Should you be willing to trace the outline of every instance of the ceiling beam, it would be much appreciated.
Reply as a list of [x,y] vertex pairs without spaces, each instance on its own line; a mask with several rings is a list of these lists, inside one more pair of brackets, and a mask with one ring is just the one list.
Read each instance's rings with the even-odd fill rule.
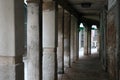
[[55,0],[58,1],[59,6],[60,5],[69,12],[77,18],[80,19],[83,15],[83,14],[77,11],[72,5],[73,4],[71,4],[66,0]]

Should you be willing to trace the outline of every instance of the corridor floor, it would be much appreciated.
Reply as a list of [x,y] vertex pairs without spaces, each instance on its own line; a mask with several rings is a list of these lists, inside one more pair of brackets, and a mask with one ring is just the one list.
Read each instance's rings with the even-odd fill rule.
[[59,75],[59,79],[57,80],[108,80],[108,77],[107,73],[103,71],[101,66],[100,63],[99,58],[97,54],[92,54],[92,55],[87,57],[87,56],[82,57],[76,62],[72,64],[72,68],[70,68],[66,70],[65,69],[65,74],[61,75]]

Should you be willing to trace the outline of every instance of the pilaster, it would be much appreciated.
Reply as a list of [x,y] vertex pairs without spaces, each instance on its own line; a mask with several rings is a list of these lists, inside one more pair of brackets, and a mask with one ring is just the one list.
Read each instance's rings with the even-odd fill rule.
[[41,2],[43,1],[39,0],[41,1],[37,0],[27,0],[27,55],[26,59],[27,59],[25,63],[26,74],[25,75],[27,80],[42,80],[42,32],[41,34],[42,30],[42,23],[41,18],[42,20],[42,14],[40,13],[42,9],[42,5],[41,7],[42,3]]
[[23,4],[24,6],[24,1],[22,0],[11,0],[9,1],[3,0],[1,1],[0,2],[0,12],[1,10],[0,17],[1,17],[0,20],[0,26],[1,24],[0,29],[0,80],[24,80],[24,64],[22,60],[22,57],[24,53],[24,8]]
[[56,80],[57,78],[57,51],[56,53],[57,49],[57,14],[56,16],[57,10],[57,4],[56,2],[51,0],[47,1],[44,0],[43,3],[43,80]]

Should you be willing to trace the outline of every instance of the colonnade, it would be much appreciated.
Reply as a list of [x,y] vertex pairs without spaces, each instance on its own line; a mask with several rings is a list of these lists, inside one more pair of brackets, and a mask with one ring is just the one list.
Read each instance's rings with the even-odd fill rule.
[[[44,1],[38,0],[27,0],[27,51],[25,51],[25,45],[24,34],[25,36],[24,27],[24,1],[22,0],[16,0],[8,1],[2,0],[0,3],[0,12],[1,10],[0,19],[0,24],[3,26],[0,26],[0,55],[0,79],[3,80],[57,80],[57,74],[63,74],[66,68],[70,68],[73,62],[76,62],[79,58],[79,29],[78,31],[79,26],[78,19],[68,11],[58,4],[57,1],[49,0],[42,0]],[[90,34],[88,38],[86,35],[87,40],[86,45],[84,45],[88,47],[86,52],[85,55],[89,55],[90,53]],[[24,57],[25,59],[23,64],[23,55],[26,54]]]

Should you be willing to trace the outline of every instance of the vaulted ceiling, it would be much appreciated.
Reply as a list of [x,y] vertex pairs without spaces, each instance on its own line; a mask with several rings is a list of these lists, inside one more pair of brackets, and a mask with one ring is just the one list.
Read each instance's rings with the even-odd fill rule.
[[99,20],[99,14],[102,9],[107,5],[107,0],[68,0],[73,7],[80,13],[83,14],[84,17],[95,20]]
[[68,7],[72,9],[67,9],[71,11],[71,13],[75,14],[73,15],[78,15],[84,18],[89,21],[93,21],[91,22],[96,21],[98,22],[99,21],[99,17],[100,13],[103,8],[107,7],[107,0],[57,0],[63,3],[61,4],[64,4],[64,7],[68,6],[70,6]]

